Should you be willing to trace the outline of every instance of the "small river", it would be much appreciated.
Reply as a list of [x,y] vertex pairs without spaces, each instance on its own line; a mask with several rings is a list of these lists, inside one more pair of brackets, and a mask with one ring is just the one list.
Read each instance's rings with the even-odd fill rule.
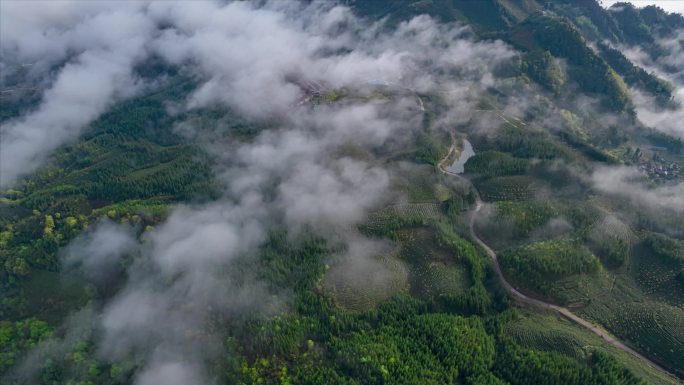
[[464,172],[464,166],[467,160],[475,154],[475,153],[471,144],[469,141],[464,139],[463,142],[463,148],[459,156],[452,164],[447,167],[447,171],[453,173],[460,174]]

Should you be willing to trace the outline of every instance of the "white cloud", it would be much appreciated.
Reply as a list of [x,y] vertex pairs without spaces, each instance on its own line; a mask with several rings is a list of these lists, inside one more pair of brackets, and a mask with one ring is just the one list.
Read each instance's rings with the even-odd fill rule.
[[624,198],[639,206],[644,206],[651,209],[663,209],[671,212],[675,212],[684,214],[684,184],[680,183],[672,185],[653,186],[649,187],[644,182],[645,177],[634,168],[626,167],[603,167],[598,169],[592,174],[591,178],[596,189],[599,191],[607,194]]
[[103,279],[107,274],[111,274],[123,257],[137,250],[138,244],[129,225],[116,224],[108,220],[103,220],[91,229],[81,234],[68,245],[62,252],[64,263],[67,268],[79,267],[89,276],[96,279]]
[[680,0],[602,0],[602,5],[607,8],[618,2],[629,2],[633,4],[637,7],[644,7],[650,5],[655,5],[664,9],[669,12],[674,12],[679,13],[684,15],[684,3]]
[[[111,10],[102,5],[79,8],[72,3],[67,3],[54,14],[41,10],[34,14],[36,3],[4,2],[5,6],[0,23],[4,27],[1,56],[5,60],[37,62],[49,65],[57,61],[68,60],[67,64],[60,70],[53,84],[44,92],[40,106],[29,114],[5,123],[0,129],[0,188],[10,187],[21,177],[42,165],[51,153],[61,145],[77,138],[83,128],[108,108],[112,103],[135,92],[136,83],[131,74],[132,65],[144,56],[144,47],[153,30],[153,22],[137,9],[127,6]],[[46,10],[52,9],[57,5],[46,5]]]
[[[348,9],[326,3],[271,2],[261,7],[251,2],[224,3],[207,1],[135,3],[112,8],[91,6],[54,18],[47,13],[27,18],[63,48],[48,53],[49,58],[65,57],[73,49],[75,55],[63,69],[38,110],[7,125],[6,134],[13,146],[3,150],[3,186],[40,165],[50,151],[79,134],[81,128],[132,89],[131,66],[140,58],[155,53],[195,75],[201,85],[182,108],[193,109],[212,104],[224,105],[269,127],[247,142],[231,141],[188,124],[182,128],[187,135],[195,131],[211,136],[206,148],[216,156],[218,180],[225,188],[218,202],[177,207],[163,224],[143,237],[143,243],[122,289],[105,304],[100,318],[103,338],[96,343],[103,358],[114,358],[133,353],[145,361],[135,379],[139,385],[163,382],[170,378],[185,383],[197,382],[206,375],[200,361],[212,352],[211,343],[188,332],[202,329],[211,315],[227,317],[246,311],[271,312],[288,298],[274,297],[266,285],[243,272],[234,272],[236,262],[256,254],[273,226],[284,225],[292,234],[306,229],[326,235],[364,221],[365,214],[385,202],[391,176],[380,163],[338,155],[341,147],[352,144],[370,153],[414,147],[408,139],[425,127],[415,91],[426,92],[437,89],[468,90],[471,95],[494,83],[490,70],[514,54],[502,43],[475,42],[465,37],[463,27],[441,25],[422,15],[389,31],[355,18]],[[23,25],[12,32],[16,51],[33,58],[46,43],[42,37],[24,41],[21,32],[31,29]],[[323,92],[344,87],[352,96],[330,105],[306,103],[313,85]],[[465,101],[462,93],[446,96],[446,102],[458,106],[459,116],[439,118],[441,124],[467,120],[475,96]],[[115,16],[118,12],[131,12],[128,31],[111,31],[84,27],[95,20],[116,29]],[[354,254],[366,243],[348,236],[348,246]],[[88,250],[91,241],[73,244],[72,249]],[[379,97],[367,91],[381,88],[387,95]]]

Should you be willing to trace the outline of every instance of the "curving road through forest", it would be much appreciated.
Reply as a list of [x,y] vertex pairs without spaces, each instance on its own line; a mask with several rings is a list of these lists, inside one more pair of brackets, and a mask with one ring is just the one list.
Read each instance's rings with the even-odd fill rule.
[[[662,367],[621,342],[600,327],[576,315],[566,308],[539,300],[528,296],[520,292],[508,282],[503,274],[498,261],[497,255],[492,248],[485,243],[476,233],[475,228],[475,221],[483,205],[479,192],[473,185],[473,190],[475,191],[476,203],[475,209],[471,213],[469,221],[469,230],[471,238],[477,242],[486,252],[492,260],[494,268],[502,285],[509,296],[520,304],[552,311],[559,313],[566,318],[597,335],[611,345],[632,355],[639,359],[647,365],[652,367],[660,371],[679,382],[676,377]],[[448,175],[454,176],[468,182],[472,185],[471,181],[462,175],[448,171],[444,164],[452,153],[455,147],[455,139],[452,135],[452,144],[445,157],[440,160],[438,167],[440,171]]]

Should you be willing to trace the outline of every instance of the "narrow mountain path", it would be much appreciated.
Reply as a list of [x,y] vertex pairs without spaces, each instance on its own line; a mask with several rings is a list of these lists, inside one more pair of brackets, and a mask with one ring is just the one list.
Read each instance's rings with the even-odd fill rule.
[[[566,308],[539,300],[528,296],[519,291],[508,282],[503,274],[499,264],[497,255],[492,248],[485,243],[477,234],[475,230],[475,223],[477,216],[483,206],[483,202],[477,189],[473,186],[475,192],[476,202],[475,208],[471,213],[469,221],[469,232],[472,239],[474,240],[483,248],[493,261],[493,265],[500,281],[508,295],[520,304],[552,311],[559,313],[566,318],[597,335],[611,345],[632,355],[639,359],[647,365],[662,372],[676,381],[682,383],[675,376],[665,369],[631,348],[622,343],[601,327],[590,322],[576,315]],[[452,143],[448,152],[445,157],[441,159],[438,165],[439,170],[445,174],[459,178],[472,184],[470,180],[462,175],[448,171],[444,164],[455,147],[455,138],[452,134]]]

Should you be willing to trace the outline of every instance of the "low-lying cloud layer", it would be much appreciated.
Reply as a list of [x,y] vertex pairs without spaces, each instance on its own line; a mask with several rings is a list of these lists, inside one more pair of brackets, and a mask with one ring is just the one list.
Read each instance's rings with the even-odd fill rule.
[[663,54],[655,59],[638,47],[629,47],[621,49],[628,58],[651,72],[668,81],[674,86],[672,108],[660,108],[652,98],[637,91],[632,91],[639,119],[647,125],[680,138],[684,138],[684,127],[682,123],[684,116],[684,31],[680,31],[674,36],[660,38],[656,42],[662,49]]
[[66,142],[74,140],[86,126],[112,104],[135,93],[141,87],[132,72],[133,65],[158,54],[172,64],[192,66],[208,78],[190,98],[189,107],[200,107],[224,102],[253,118],[290,114],[292,105],[304,97],[303,88],[324,84],[328,89],[363,84],[396,84],[418,91],[426,91],[435,85],[426,68],[437,66],[459,67],[458,71],[474,80],[483,81],[491,64],[511,56],[511,52],[501,43],[477,44],[459,38],[464,29],[436,25],[430,18],[422,16],[403,24],[391,34],[383,34],[379,25],[370,25],[355,18],[347,8],[317,2],[307,6],[288,2],[275,2],[259,9],[250,4],[239,2],[222,5],[209,1],[187,3],[101,2],[81,7],[71,2],[50,2],[45,10],[35,11],[34,3],[9,2],[3,4],[1,61],[6,65],[26,63],[42,68],[66,62],[48,87],[37,110],[3,125],[2,158],[0,173],[0,187],[4,188],[14,185],[19,178],[43,164],[51,152]]
[[113,271],[117,265],[122,262],[122,258],[137,250],[138,243],[130,226],[114,224],[108,220],[103,220],[91,231],[85,232],[72,241],[62,252],[64,264],[67,269],[76,268],[81,269],[88,277],[98,280],[103,280],[107,274]]
[[655,183],[651,181],[642,173],[635,168],[623,166],[613,167],[604,166],[597,169],[591,174],[590,178],[596,191],[603,195],[611,198],[614,205],[620,208],[620,217],[629,221],[631,226],[636,229],[644,229],[661,232],[677,237],[684,237],[684,222],[680,221],[684,213],[684,183]]
[[639,206],[644,206],[650,209],[659,209],[684,215],[684,184],[666,185],[652,187],[648,187],[644,182],[644,175],[634,168],[628,167],[603,167],[595,171],[592,175],[592,180],[596,189],[606,194],[618,196],[628,199]]
[[[219,159],[216,171],[224,192],[217,202],[176,208],[165,222],[142,236],[142,244],[131,246],[129,234],[117,225],[102,223],[93,232],[76,240],[67,250],[66,263],[76,263],[99,274],[123,253],[136,253],[123,288],[107,303],[95,321],[102,337],[96,342],[102,359],[113,360],[131,354],[144,362],[135,380],[138,385],[212,383],[202,362],[213,350],[212,339],[202,333],[210,316],[231,317],[242,312],[268,313],[280,308],[287,298],[274,296],[264,284],[246,274],[232,275],[236,261],[254,255],[274,224],[285,225],[292,232],[315,230],[325,237],[364,220],[367,212],[386,202],[391,174],[379,164],[352,156],[338,156],[341,146],[354,146],[370,153],[383,148],[387,152],[405,149],[414,132],[423,128],[422,92],[445,90],[445,103],[458,104],[460,114],[437,117],[441,126],[466,121],[478,91],[495,83],[491,70],[514,55],[503,43],[474,42],[463,27],[441,25],[423,15],[390,30],[354,17],[349,9],[326,2],[311,3],[273,2],[261,6],[246,2],[127,2],[60,8],[60,12],[33,14],[26,6],[12,5],[2,18],[5,30],[3,57],[56,63],[67,60],[36,110],[3,126],[2,187],[9,186],[40,165],[57,146],[76,138],[83,128],[110,105],[137,91],[132,65],[154,55],[195,75],[201,84],[181,108],[190,110],[210,106],[225,106],[269,127],[248,143],[215,138],[190,123],[181,128],[185,135],[210,138],[205,148]],[[332,104],[313,105],[309,99],[342,88],[360,96]],[[366,91],[381,85],[391,96],[378,97]],[[365,241],[344,236],[350,251]],[[93,244],[120,243],[94,252]],[[126,32],[114,26],[121,17],[125,18]],[[10,15],[20,21],[5,24]],[[41,56],[41,47],[52,46]],[[90,28],[90,24],[112,28]]]
[[84,127],[100,115],[113,103],[134,93],[138,87],[132,73],[132,66],[146,55],[145,45],[152,36],[154,22],[141,13],[138,7],[89,4],[82,8],[73,3],[65,3],[66,8],[61,8],[58,2],[47,3],[44,10],[36,3],[14,2],[3,2],[0,61],[11,64],[31,64],[38,68],[46,68],[67,61],[42,96],[42,100],[37,109],[24,116],[4,123],[0,131],[0,189],[12,186],[20,177],[42,165],[51,153],[64,143],[76,139]]

